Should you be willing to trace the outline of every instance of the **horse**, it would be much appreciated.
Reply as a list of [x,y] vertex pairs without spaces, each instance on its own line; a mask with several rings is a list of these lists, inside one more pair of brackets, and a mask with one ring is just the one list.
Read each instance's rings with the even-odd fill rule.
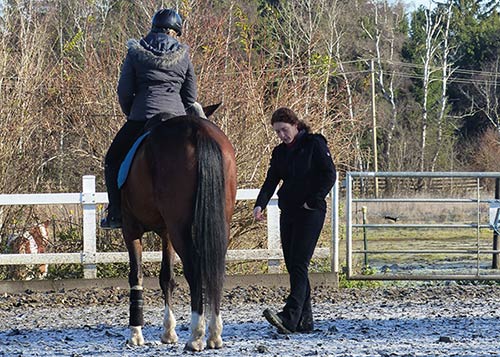
[[[14,233],[10,234],[7,240],[7,247],[10,252],[16,254],[33,254],[44,253],[49,242],[49,232],[50,220],[36,224],[22,233]],[[17,280],[28,280],[32,278],[28,274],[25,268],[17,267],[13,267],[11,270],[11,276]],[[33,274],[35,278],[45,278],[48,272],[48,264],[43,264],[36,267],[32,267]]]
[[[162,258],[159,279],[165,305],[161,343],[174,344],[179,341],[175,331],[176,321],[171,306],[174,284],[174,266],[175,252],[179,256],[190,291],[191,305],[191,335],[184,348],[190,351],[200,351],[204,349],[205,327],[204,302],[210,311],[209,331],[206,346],[215,349],[222,348],[222,319],[220,315],[220,308],[225,270],[225,257],[229,240],[230,221],[234,210],[236,191],[236,165],[234,148],[224,133],[210,120],[190,115],[171,118],[161,114],[151,120],[156,121],[135,154],[126,180],[121,189],[122,233],[129,256],[129,276],[130,296],[129,317],[130,337],[127,342],[132,345],[144,345],[142,330],[144,324],[143,307],[142,235],[151,230],[162,238]],[[220,105],[214,105],[203,109],[208,118]]]

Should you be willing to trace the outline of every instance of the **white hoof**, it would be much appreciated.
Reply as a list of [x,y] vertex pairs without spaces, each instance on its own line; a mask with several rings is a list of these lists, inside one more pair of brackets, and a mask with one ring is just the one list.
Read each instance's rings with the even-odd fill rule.
[[192,312],[190,330],[191,328],[191,335],[188,341],[185,346],[185,350],[198,352],[204,350],[205,323],[204,316],[199,314],[195,312]]
[[132,345],[136,346],[140,346],[144,345],[145,342],[142,333],[142,327],[140,326],[130,326],[130,337],[128,341],[129,344]]
[[185,350],[195,352],[199,352],[203,350],[204,348],[203,341],[201,340],[194,340],[196,341],[191,341],[187,342],[185,346]]
[[175,331],[171,330],[169,331],[164,331],[161,337],[161,342],[165,344],[174,344],[178,342],[178,337]]
[[223,342],[221,337],[219,335],[219,337],[212,339],[207,340],[207,347],[211,349],[219,349],[223,347]]

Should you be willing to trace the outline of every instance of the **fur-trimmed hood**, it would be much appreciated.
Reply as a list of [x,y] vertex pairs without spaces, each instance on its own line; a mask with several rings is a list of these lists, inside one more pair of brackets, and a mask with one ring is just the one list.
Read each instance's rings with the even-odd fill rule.
[[189,54],[189,46],[180,43],[173,37],[163,33],[150,33],[140,40],[131,39],[127,42],[128,52],[123,63],[117,89],[120,105],[129,120],[136,120],[141,121],[150,119],[156,114],[165,112],[175,115],[185,115],[185,108],[191,107],[197,98],[196,78]]
[[161,69],[165,68],[169,68],[179,63],[187,54],[188,50],[188,46],[185,45],[178,42],[173,38],[169,37],[163,41],[157,41],[153,42],[147,41],[147,37],[139,41],[135,39],[131,39],[127,41],[128,53],[137,61],[143,63],[148,66]]

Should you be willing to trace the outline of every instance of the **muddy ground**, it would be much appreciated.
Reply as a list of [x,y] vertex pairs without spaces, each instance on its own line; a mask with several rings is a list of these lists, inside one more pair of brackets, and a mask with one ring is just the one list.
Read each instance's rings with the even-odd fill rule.
[[[313,291],[315,328],[312,334],[279,335],[261,316],[264,307],[279,309],[287,292],[287,288],[251,287],[235,287],[225,292],[222,310],[224,325],[223,338],[226,345],[220,350],[206,350],[196,355],[226,356],[500,356],[500,286],[444,284],[354,289],[338,289],[328,286],[316,286]],[[100,288],[5,294],[0,297],[0,356],[167,356],[194,355],[182,349],[189,334],[188,328],[190,319],[188,293],[183,287],[176,288],[174,310],[178,323],[179,345],[162,345],[159,340],[163,311],[161,294],[158,289],[145,290],[145,321],[144,334],[147,344],[139,348],[126,345],[128,334],[128,290],[116,288]]]

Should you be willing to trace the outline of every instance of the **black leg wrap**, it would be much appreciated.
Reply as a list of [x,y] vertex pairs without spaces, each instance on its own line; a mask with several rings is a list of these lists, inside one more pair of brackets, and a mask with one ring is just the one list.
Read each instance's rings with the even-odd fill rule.
[[143,309],[144,302],[143,301],[143,290],[130,290],[130,315],[129,326],[144,326]]

